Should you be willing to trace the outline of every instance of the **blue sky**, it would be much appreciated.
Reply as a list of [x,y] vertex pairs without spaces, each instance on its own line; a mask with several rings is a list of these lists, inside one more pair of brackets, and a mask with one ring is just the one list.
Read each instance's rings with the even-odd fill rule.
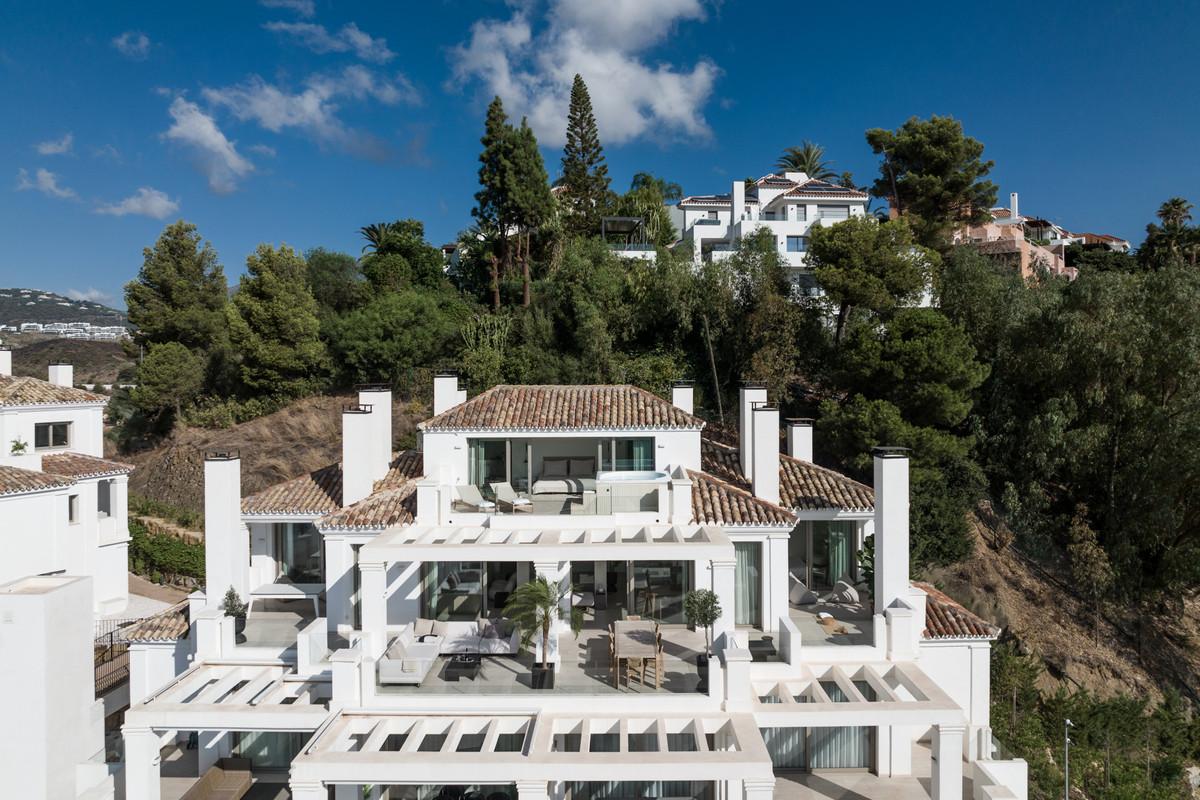
[[1001,9],[994,4],[838,5],[826,11],[809,4],[688,0],[552,0],[548,2],[333,3],[329,0],[213,0],[201,3],[7,2],[0,11],[0,286],[18,285],[80,294],[121,305],[121,286],[136,275],[142,252],[167,222],[183,216],[213,243],[232,280],[259,241],[358,252],[360,225],[403,217],[421,218],[433,243],[447,241],[470,222],[483,112],[492,94],[501,93],[512,116],[529,115],[552,175],[557,172],[570,76],[581,71],[591,88],[615,188],[625,189],[633,172],[646,170],[681,183],[687,193],[726,191],[731,178],[766,173],[784,147],[809,138],[825,146],[836,167],[867,183],[878,169],[862,135],[868,127],[895,127],[911,115],[950,114],[985,144],[1003,200],[1019,190],[1022,213],[1043,215],[1072,229],[1112,233],[1138,241],[1161,200],[1178,194],[1200,203],[1200,160],[1194,155],[1200,108],[1194,82],[1200,11],[1193,3],[1085,3]]

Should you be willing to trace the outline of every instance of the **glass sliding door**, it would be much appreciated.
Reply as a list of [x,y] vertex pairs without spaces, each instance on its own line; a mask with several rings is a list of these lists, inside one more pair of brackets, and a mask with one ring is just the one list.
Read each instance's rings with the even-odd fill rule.
[[830,589],[839,580],[845,579],[852,583],[857,579],[855,543],[856,523],[847,521],[816,521],[811,524],[811,587],[817,589]]
[[324,574],[322,556],[321,537],[315,526],[310,523],[275,523],[273,527],[275,554],[278,569],[277,577],[284,578],[294,583],[324,583]]
[[807,746],[807,730],[803,728],[760,728],[760,734],[771,758],[773,769],[778,770],[804,771],[808,769]]
[[484,587],[484,572],[482,562],[426,562],[422,565],[423,573],[423,594],[424,617],[440,621],[470,621],[479,618],[483,607]]
[[630,567],[632,606],[625,609],[628,613],[670,624],[681,624],[685,622],[683,611],[683,597],[690,588],[692,561],[647,561],[649,562],[631,562]]
[[762,592],[761,569],[761,542],[735,542],[735,624],[740,625],[761,626],[761,596]]
[[654,438],[636,438],[634,439],[615,439],[615,471],[654,471]]
[[507,445],[505,440],[481,440],[477,439],[468,441],[469,451],[469,480],[472,485],[484,487],[491,483],[508,481],[508,468]]
[[871,738],[873,727],[834,727],[832,728],[814,728],[810,729],[809,754],[809,768],[814,770],[819,769],[869,769],[871,765]]

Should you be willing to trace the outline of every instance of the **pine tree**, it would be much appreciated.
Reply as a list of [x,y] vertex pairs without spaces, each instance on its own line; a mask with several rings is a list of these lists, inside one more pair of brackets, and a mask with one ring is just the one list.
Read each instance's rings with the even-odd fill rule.
[[280,398],[299,397],[320,389],[329,371],[325,347],[319,336],[317,305],[306,283],[306,264],[297,253],[285,245],[277,249],[263,244],[247,260],[247,275],[243,276],[229,306],[229,324],[232,343],[240,362],[240,380],[247,393],[261,393]]
[[599,231],[599,220],[611,202],[610,182],[588,90],[580,75],[576,74],[571,93],[565,146],[562,162],[562,178],[567,214],[566,223],[569,231],[578,235],[596,235]]
[[553,208],[553,198],[550,192],[547,174],[536,137],[524,118],[519,129],[511,131],[513,145],[512,152],[513,186],[506,204],[511,207],[510,215],[517,229],[517,249],[523,276],[523,306],[530,306],[530,242],[533,231],[543,225],[550,216]]
[[500,235],[500,258],[507,270],[511,263],[507,239],[509,229],[512,223],[509,198],[512,193],[512,156],[513,144],[512,127],[508,123],[501,99],[497,95],[488,107],[484,135],[481,140],[483,150],[480,155],[479,181],[481,189],[475,194],[476,206],[471,212],[481,228],[497,231]]

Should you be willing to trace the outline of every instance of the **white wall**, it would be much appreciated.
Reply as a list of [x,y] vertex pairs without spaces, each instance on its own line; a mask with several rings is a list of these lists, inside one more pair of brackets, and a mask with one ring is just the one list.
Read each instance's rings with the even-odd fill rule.
[[70,492],[66,488],[51,491],[0,497],[0,552],[4,552],[4,558],[0,558],[0,583],[6,583],[23,576],[58,571],[66,568],[67,497]]
[[977,729],[990,725],[990,640],[923,640],[919,647],[918,655],[920,668],[965,711],[969,727],[968,743],[973,745]]
[[6,455],[13,439],[19,439],[27,443],[32,451],[35,441],[35,425],[40,423],[59,422],[71,422],[69,447],[42,450],[38,452],[49,453],[69,450],[97,457],[103,457],[103,404],[86,406],[47,406],[7,407],[0,410],[0,447]]
[[[74,798],[76,766],[103,749],[103,716],[96,720],[92,644],[92,589],[90,577],[28,578],[0,587],[0,654],[0,685],[7,687],[0,737],[0,771],[4,776],[4,796],[27,798]],[[40,587],[33,591],[21,589],[28,580]]]

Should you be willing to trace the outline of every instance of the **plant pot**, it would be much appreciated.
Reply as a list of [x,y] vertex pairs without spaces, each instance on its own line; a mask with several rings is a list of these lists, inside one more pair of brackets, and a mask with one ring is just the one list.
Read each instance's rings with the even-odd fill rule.
[[709,664],[709,659],[707,655],[699,653],[696,657],[696,663],[699,680],[697,691],[705,694],[708,690]]
[[555,665],[551,664],[547,666],[543,666],[539,664],[535,664],[532,669],[531,682],[532,688],[540,690],[549,690],[554,688],[555,682]]
[[246,622],[246,617],[243,615],[233,617],[234,621],[235,641],[237,643],[245,643],[245,638],[244,633]]

